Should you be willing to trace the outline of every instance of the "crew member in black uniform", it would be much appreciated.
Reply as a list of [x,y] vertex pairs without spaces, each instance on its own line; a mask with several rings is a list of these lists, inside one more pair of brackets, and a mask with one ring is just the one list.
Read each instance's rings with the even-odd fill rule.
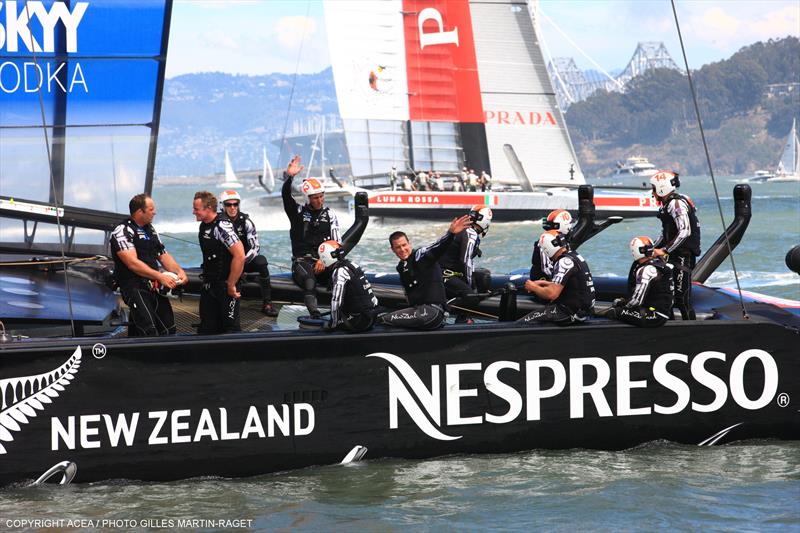
[[331,274],[331,318],[328,330],[341,329],[352,332],[360,332],[372,329],[375,320],[378,301],[373,292],[370,284],[361,268],[356,264],[345,259],[338,242],[330,240],[323,243],[319,246],[318,253],[320,259]]
[[[153,336],[174,334],[176,330],[173,311],[169,300],[159,289],[173,289],[187,281],[187,275],[165,248],[152,224],[156,211],[152,198],[145,194],[138,194],[129,201],[130,218],[115,227],[111,235],[110,244],[114,262],[114,280],[119,287],[123,299],[130,309],[130,325],[128,329],[129,336]],[[160,273],[158,263],[167,271]]]
[[[447,298],[451,299],[456,298],[464,299],[478,292],[487,292],[491,285],[491,273],[486,269],[475,269],[474,264],[474,258],[481,256],[480,246],[481,239],[487,232],[492,219],[492,213],[490,207],[483,205],[475,205],[471,210],[469,214],[471,225],[464,231],[456,235],[439,261],[442,268],[442,272]],[[459,314],[456,322],[466,321],[466,316]]]
[[628,299],[616,299],[613,306],[604,316],[615,319],[640,327],[657,327],[663,325],[669,318],[672,311],[674,292],[672,265],[664,262],[661,258],[653,257],[654,245],[647,235],[634,238],[629,245],[634,259],[628,278]]
[[446,298],[441,266],[438,262],[457,234],[462,232],[473,223],[468,214],[452,221],[446,234],[429,246],[413,250],[406,234],[400,231],[393,232],[389,238],[391,249],[400,260],[397,267],[410,307],[379,315],[377,322],[392,326],[426,330],[435,329],[443,325],[445,316]]
[[671,172],[663,171],[657,173],[650,178],[654,197],[661,205],[657,214],[662,224],[662,233],[654,244],[655,248],[653,253],[654,257],[662,257],[674,267],[675,300],[674,306],[678,308],[683,320],[694,320],[696,316],[691,300],[692,273],[701,245],[700,227],[695,207],[690,198],[675,191],[680,185],[678,174]]
[[284,175],[284,183],[282,187],[282,196],[284,209],[290,221],[290,236],[292,248],[292,274],[294,282],[304,291],[304,302],[312,318],[318,318],[320,314],[317,304],[316,289],[317,282],[324,283],[329,280],[330,275],[318,257],[318,246],[328,240],[340,241],[340,232],[338,220],[334,211],[324,205],[324,188],[321,182],[314,178],[305,179],[301,187],[307,202],[304,206],[299,205],[292,196],[292,180],[303,169],[299,156],[295,156],[290,162]]
[[271,302],[271,289],[268,262],[264,255],[259,254],[260,248],[257,232],[255,225],[248,215],[240,210],[241,197],[236,190],[226,190],[221,193],[220,198],[224,209],[219,214],[221,218],[226,218],[232,223],[237,236],[244,246],[245,254],[245,260],[244,273],[258,273],[262,299],[262,311],[265,315],[274,317],[279,314]]
[[239,285],[245,261],[244,246],[237,236],[232,223],[226,218],[217,215],[217,198],[207,190],[195,193],[193,204],[193,211],[197,220],[201,222],[198,237],[203,256],[202,271],[202,285],[199,309],[200,321],[199,334],[233,333],[241,331],[240,322],[240,296]]
[[565,238],[556,230],[549,230],[540,235],[539,244],[544,252],[554,263],[554,267],[552,281],[542,280],[528,280],[525,284],[526,290],[549,302],[543,309],[530,312],[518,321],[523,323],[551,322],[561,326],[571,325],[585,321],[592,313],[595,300],[595,292],[592,276],[588,265],[582,256],[576,252],[570,250]]
[[[544,280],[551,281],[553,274],[553,261],[544,253],[539,244],[539,239],[536,239],[532,252],[530,276],[530,280]],[[548,216],[542,220],[542,227],[544,231],[555,230],[559,232],[568,243],[569,241],[569,236],[573,223],[573,219],[568,211],[561,209],[557,209],[550,212]]]

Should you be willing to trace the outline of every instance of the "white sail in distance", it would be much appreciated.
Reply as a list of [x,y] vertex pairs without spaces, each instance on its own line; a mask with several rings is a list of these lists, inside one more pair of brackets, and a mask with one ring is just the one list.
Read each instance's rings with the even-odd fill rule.
[[236,175],[233,170],[229,155],[227,149],[225,152],[225,178],[224,182],[219,185],[221,188],[225,188],[234,189],[242,187],[242,183],[238,179]]
[[274,174],[271,166],[267,157],[266,148],[263,148],[263,158],[262,175],[263,183],[268,192],[271,193],[275,188],[275,183]]
[[796,120],[793,120],[792,127],[789,134],[780,160],[778,166],[776,176],[785,175],[789,175],[800,176],[800,141],[798,138],[796,128]]

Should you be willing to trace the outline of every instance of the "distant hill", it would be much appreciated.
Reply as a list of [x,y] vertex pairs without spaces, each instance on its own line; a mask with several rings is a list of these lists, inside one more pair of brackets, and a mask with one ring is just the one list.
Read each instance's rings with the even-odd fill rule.
[[[205,175],[223,171],[224,152],[227,147],[235,169],[261,169],[262,147],[267,147],[271,154],[278,150],[270,144],[270,140],[282,137],[289,107],[293,74],[273,74],[262,76],[231,75],[217,72],[182,75],[165,81],[156,171],[159,176]],[[339,116],[331,68],[318,73],[298,75],[295,83],[289,127],[290,132],[293,122],[303,123],[320,115]]]
[[[775,168],[793,117],[800,118],[800,39],[790,38],[760,42],[743,48],[727,60],[706,65],[692,73],[698,95],[700,109],[715,172],[722,174],[745,174],[760,168]],[[649,72],[631,81],[625,93],[600,92],[571,106],[566,115],[566,120],[584,172],[588,175],[603,175],[611,172],[611,163],[632,155],[644,155],[661,168],[672,168],[690,174],[707,174],[707,166],[687,80],[680,72],[664,69]]]
[[[214,73],[180,75],[165,82],[156,171],[157,176],[207,175],[223,171],[224,149],[228,149],[235,169],[261,169],[261,147],[266,146],[272,156],[278,151],[269,141],[282,136],[287,119],[293,76],[289,74],[250,76]],[[793,37],[746,46],[729,59],[706,65],[693,73],[700,100],[701,111],[715,171],[721,174],[743,174],[776,165],[793,117],[800,117],[800,41]],[[588,176],[610,174],[614,162],[632,155],[644,155],[658,166],[693,174],[706,174],[707,168],[686,77],[673,70],[655,70],[632,80],[625,94],[601,92],[571,106],[565,117],[583,170]],[[297,75],[288,126],[307,124],[322,115],[339,118],[331,68],[315,74]],[[793,84],[795,89],[789,91],[774,84]]]

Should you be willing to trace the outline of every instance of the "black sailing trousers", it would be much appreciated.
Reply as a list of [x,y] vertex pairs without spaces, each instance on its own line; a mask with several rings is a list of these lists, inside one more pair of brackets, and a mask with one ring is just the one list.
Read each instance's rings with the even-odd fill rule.
[[174,315],[169,298],[149,289],[135,288],[121,289],[122,299],[128,306],[130,310],[130,320],[131,324],[128,329],[128,336],[156,336],[174,334],[176,330]]

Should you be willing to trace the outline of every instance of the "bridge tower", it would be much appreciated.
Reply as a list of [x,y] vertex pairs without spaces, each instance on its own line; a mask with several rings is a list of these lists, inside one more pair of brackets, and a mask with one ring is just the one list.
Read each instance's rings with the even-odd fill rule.
[[584,71],[578,68],[573,58],[553,58],[547,67],[551,77],[559,104],[562,110],[566,110],[572,103],[584,100],[600,88],[610,91],[624,90],[624,86],[633,78],[649,70],[659,68],[668,68],[678,70],[678,66],[671,57],[663,42],[639,42],[632,56],[625,69],[613,79],[604,76],[596,70]]

